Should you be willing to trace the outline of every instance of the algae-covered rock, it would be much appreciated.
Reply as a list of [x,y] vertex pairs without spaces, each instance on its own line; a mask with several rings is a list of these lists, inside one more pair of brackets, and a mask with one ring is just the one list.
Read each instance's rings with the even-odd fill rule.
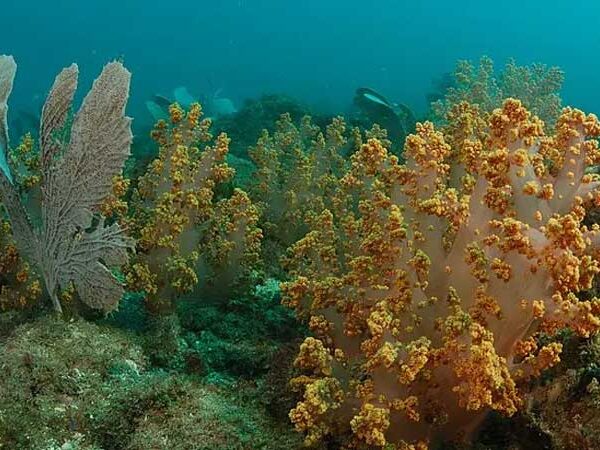
[[202,361],[204,373],[217,372],[227,376],[251,379],[266,375],[281,347],[305,335],[306,331],[297,321],[292,311],[281,305],[280,299],[279,284],[278,280],[268,279],[263,284],[256,286],[251,294],[233,299],[228,304],[206,305],[199,302],[186,302],[179,305],[179,314],[187,349],[186,360],[195,355],[194,360]]
[[0,313],[0,346],[4,341],[13,331],[20,325],[26,322],[30,319],[29,315],[29,311],[8,311]]
[[51,316],[16,328],[0,348],[0,449],[40,449],[60,447],[82,449],[92,448],[93,442],[86,429],[99,391],[122,367],[141,369],[147,364],[140,348],[123,333],[110,329],[105,329],[81,320],[67,322]]
[[239,157],[232,154],[227,154],[227,164],[235,170],[235,176],[233,182],[234,186],[242,189],[247,190],[253,181],[253,177],[256,170],[256,167],[254,163],[248,159]]
[[302,438],[290,428],[276,422],[265,414],[261,406],[245,400],[239,400],[216,389],[197,385],[190,387],[178,401],[158,414],[150,412],[139,426],[127,448],[129,450],[165,449],[174,450],[240,450],[245,449],[286,450],[302,448]]
[[174,314],[164,315],[152,316],[148,319],[146,328],[144,330],[142,342],[147,355],[148,355],[153,366],[165,369],[169,369],[180,370],[184,368],[185,364],[184,360],[186,351],[186,342],[180,337],[182,332],[178,317]]
[[237,113],[223,117],[215,121],[215,132],[226,132],[231,139],[230,153],[238,157],[247,158],[247,151],[248,147],[255,144],[263,129],[272,131],[275,124],[282,114],[289,113],[295,122],[299,121],[304,115],[310,114],[309,109],[294,98],[284,95],[265,95],[257,99],[247,100],[243,106]]
[[570,450],[591,449],[600,449],[600,338],[596,336],[589,340],[576,341],[576,345],[571,345],[570,353],[575,356],[563,358],[563,370],[558,370],[556,376],[537,386],[530,393],[526,415],[536,426],[548,436],[551,443],[551,448]]
[[[15,327],[0,345],[0,450],[48,450],[227,449],[295,449],[301,447],[301,439],[288,422],[271,416],[260,398],[261,392],[252,381],[242,385],[232,377],[218,387],[205,382],[209,377],[202,378],[170,368],[166,371],[151,365],[153,358],[148,351],[148,336],[131,334],[111,326],[94,324],[83,320],[66,321],[53,317],[46,317]],[[170,347],[161,348],[166,358]],[[157,348],[161,346],[160,341],[154,341]]]

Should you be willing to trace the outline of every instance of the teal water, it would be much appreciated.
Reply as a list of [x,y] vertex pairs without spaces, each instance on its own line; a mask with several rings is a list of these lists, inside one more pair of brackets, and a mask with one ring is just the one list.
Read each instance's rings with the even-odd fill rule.
[[500,68],[512,56],[521,66],[536,62],[560,66],[566,73],[563,95],[564,102],[589,110],[600,110],[600,93],[598,86],[600,35],[600,3],[591,1],[515,1],[493,2],[469,1],[327,0],[181,0],[176,2],[131,0],[82,1],[78,0],[31,1],[4,0],[0,20],[0,52],[14,55],[20,66],[17,84],[12,98],[13,106],[33,109],[39,107],[53,77],[59,69],[75,61],[81,66],[83,83],[89,82],[107,60],[122,57],[134,75],[132,98],[129,107],[138,122],[145,120],[144,100],[154,93],[168,94],[175,87],[185,84],[194,95],[207,96],[218,90],[239,105],[245,99],[267,93],[287,93],[323,112],[342,113],[349,107],[355,87],[366,85],[376,89],[395,101],[401,101],[421,113],[427,108],[426,95],[435,79],[452,70],[458,59],[476,59],[488,54]]

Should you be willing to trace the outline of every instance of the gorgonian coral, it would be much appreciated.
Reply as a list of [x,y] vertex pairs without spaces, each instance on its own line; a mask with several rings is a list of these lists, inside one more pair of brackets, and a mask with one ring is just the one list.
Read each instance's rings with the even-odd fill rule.
[[[130,74],[121,63],[115,62],[106,65],[97,79],[70,123],[69,116],[78,81],[78,68],[74,64],[62,70],[57,77],[43,107],[40,127],[39,154],[35,157],[23,156],[32,149],[26,145],[20,158],[10,159],[7,120],[7,102],[16,72],[16,65],[12,57],[0,55],[0,194],[11,223],[12,234],[20,254],[38,269],[56,311],[62,311],[60,296],[62,290],[76,291],[80,299],[88,306],[106,311],[115,309],[123,293],[122,285],[111,272],[110,268],[126,263],[131,242],[124,237],[118,224],[105,225],[104,217],[98,211],[100,205],[109,194],[113,178],[121,173],[132,140],[131,119],[123,116],[129,93]],[[32,176],[23,176],[19,173],[21,162]]]
[[559,93],[564,80],[564,73],[559,67],[548,67],[542,64],[533,64],[529,66],[518,66],[514,60],[509,60],[500,74],[495,75],[493,61],[487,56],[480,59],[478,67],[474,67],[469,61],[460,61],[457,65],[454,75],[454,85],[448,89],[443,100],[436,101],[431,106],[437,119],[443,120],[453,106],[464,101],[477,105],[483,111],[490,113],[496,108],[501,106],[502,101],[506,98],[515,98],[520,100],[527,109],[544,121],[548,127],[553,127],[561,111],[561,99]]
[[159,156],[150,165],[147,172],[140,180],[132,201],[130,217],[127,221],[131,233],[137,240],[138,252],[127,270],[126,278],[130,289],[145,292],[148,307],[152,312],[167,311],[172,308],[175,299],[196,289],[200,279],[202,288],[223,295],[237,286],[257,261],[259,255],[261,232],[256,226],[258,211],[244,192],[236,188],[230,198],[216,198],[216,188],[232,178],[235,171],[225,163],[229,140],[225,134],[220,134],[211,145],[210,120],[203,119],[200,105],[196,103],[186,112],[177,104],[170,105],[170,121],[159,121],[151,135],[159,146]]
[[559,361],[562,345],[553,339],[538,340],[539,335],[554,336],[559,329],[568,328],[585,337],[599,329],[600,301],[579,301],[575,294],[590,287],[599,266],[596,258],[600,229],[595,225],[590,229],[582,224],[588,204],[598,201],[597,182],[585,169],[600,160],[597,140],[600,124],[595,116],[564,108],[553,135],[545,135],[540,119],[530,114],[518,100],[508,99],[488,117],[479,115],[476,107],[463,103],[454,106],[445,135],[428,122],[418,124],[416,133],[407,137],[405,149],[406,164],[402,165],[375,139],[368,140],[352,158],[351,167],[340,180],[331,209],[323,210],[309,233],[292,246],[288,267],[293,280],[282,285],[284,302],[306,317],[314,336],[304,340],[295,364],[303,373],[292,381],[304,397],[289,414],[297,429],[305,432],[308,445],[330,434],[346,434],[352,447],[423,448],[434,439],[470,433],[489,409],[512,415],[523,404],[519,385]]

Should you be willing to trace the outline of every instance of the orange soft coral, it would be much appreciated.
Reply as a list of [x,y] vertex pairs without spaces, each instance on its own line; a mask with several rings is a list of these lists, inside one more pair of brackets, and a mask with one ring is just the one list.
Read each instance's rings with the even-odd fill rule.
[[520,66],[510,59],[496,78],[494,72],[494,62],[488,57],[484,56],[480,60],[478,66],[474,67],[469,61],[459,61],[454,73],[454,83],[445,94],[445,98],[432,104],[433,113],[438,119],[443,121],[451,109],[457,104],[465,101],[477,105],[483,111],[490,113],[501,104],[504,99],[509,97],[519,99],[531,112],[535,114],[549,126],[554,126],[561,112],[561,99],[559,94],[564,78],[564,72],[559,67],[548,67],[542,64],[533,64],[529,66]]
[[[196,289],[201,277],[204,287],[212,286],[224,296],[256,264],[260,246],[261,232],[256,227],[259,212],[242,190],[236,190],[230,198],[219,199],[214,197],[217,187],[230,180],[235,172],[225,162],[229,141],[225,134],[221,134],[211,144],[210,121],[203,118],[200,104],[193,104],[186,113],[177,103],[169,107],[170,121],[159,121],[151,135],[159,145],[159,157],[152,162],[133,195],[129,228],[138,240],[138,251],[126,273],[130,289],[145,292],[148,308],[153,311],[163,311],[171,309],[175,299]],[[117,187],[122,183],[116,180]]]
[[479,114],[480,109],[463,103],[454,106],[443,134],[430,123],[418,124],[416,133],[406,138],[406,164],[401,166],[375,138],[366,142],[352,158],[352,166],[340,180],[331,208],[322,212],[314,221],[311,232],[292,246],[288,268],[293,280],[283,284],[284,301],[309,319],[314,336],[304,343],[297,364],[304,373],[293,384],[305,388],[305,398],[290,415],[297,428],[307,433],[309,443],[328,433],[344,432],[351,436],[349,445],[397,448],[423,448],[428,440],[469,434],[489,409],[512,415],[523,405],[518,383],[558,363],[562,346],[555,341],[539,347],[534,339],[540,331],[551,335],[566,327],[586,337],[600,329],[600,301],[579,301],[574,294],[589,287],[599,268],[596,257],[599,235],[597,227],[589,229],[582,223],[587,205],[598,200],[597,183],[584,170],[600,160],[596,138],[600,133],[597,117],[566,108],[557,122],[555,135],[545,135],[541,121],[529,113],[518,100],[508,99],[490,115]]
[[30,265],[20,256],[12,235],[10,223],[3,219],[0,223],[0,311],[8,309],[16,309],[30,307],[36,304],[42,297],[42,285],[39,276],[35,273]]
[[254,181],[250,193],[261,209],[261,225],[265,231],[264,260],[274,263],[266,269],[279,271],[278,261],[288,247],[306,233],[308,229],[307,225],[317,213],[327,206],[328,196],[337,184],[337,178],[340,174],[345,163],[342,154],[346,149],[347,143],[345,122],[340,118],[335,118],[323,133],[308,116],[304,117],[299,126],[294,125],[289,114],[283,114],[277,122],[275,131],[271,134],[264,130],[255,147],[250,148],[249,153],[257,168],[253,177]]

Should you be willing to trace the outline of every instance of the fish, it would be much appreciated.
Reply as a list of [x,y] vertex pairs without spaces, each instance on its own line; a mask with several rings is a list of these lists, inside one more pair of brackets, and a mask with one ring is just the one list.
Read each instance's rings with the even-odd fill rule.
[[370,88],[363,87],[357,89],[356,94],[355,101],[360,104],[364,102],[370,102],[374,104],[380,105],[386,108],[391,108],[391,104],[380,94]]
[[[172,103],[176,102],[186,110],[194,103],[200,101],[190,93],[187,87],[183,86],[179,86],[173,90],[171,98],[158,94],[153,95],[151,99],[147,100],[145,103],[146,108],[155,121],[168,118],[168,111],[169,107]],[[208,115],[217,118],[234,114],[238,111],[231,99],[224,97],[220,97],[220,89],[200,103],[207,109]]]
[[376,123],[387,130],[388,136],[392,142],[395,148],[401,148],[408,133],[415,128],[416,120],[411,110],[406,105],[399,103],[392,103],[386,99],[383,95],[371,88],[365,87],[361,87],[356,90],[354,98],[354,103],[359,109],[372,123]]
[[156,94],[155,96],[154,94],[152,101],[158,105],[166,110],[168,110],[169,107],[172,103],[172,101],[166,97],[161,95]]
[[232,101],[228,98],[213,98],[210,104],[210,111],[218,117],[235,114],[237,110]]
[[195,97],[190,94],[187,88],[188,87],[180,86],[174,89],[173,94],[174,99],[182,108],[187,109],[194,103],[199,101]]
[[153,99],[151,100],[147,100],[145,103],[146,108],[152,117],[155,123],[161,120],[165,120],[169,118],[168,111],[168,107],[169,106],[165,107],[157,102]]

